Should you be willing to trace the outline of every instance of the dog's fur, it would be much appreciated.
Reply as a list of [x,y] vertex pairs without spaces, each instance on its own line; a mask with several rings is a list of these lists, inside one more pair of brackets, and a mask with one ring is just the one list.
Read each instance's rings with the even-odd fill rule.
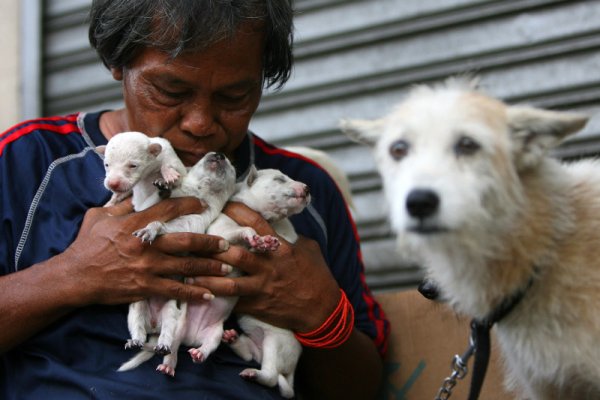
[[[296,366],[301,353],[301,346],[291,331],[277,327],[261,321],[249,315],[239,315],[238,322],[244,333],[240,335],[233,330],[225,331],[223,338],[240,357],[247,361],[254,359],[261,364],[261,369],[247,368],[241,372],[240,377],[257,382],[269,387],[279,386],[280,393],[286,398],[294,398],[293,382]],[[256,170],[253,166],[246,179],[240,183],[232,199],[245,204],[262,215],[273,227],[278,235],[289,242],[294,243],[298,237],[288,217],[302,211],[310,202],[309,188],[305,184],[291,179],[280,171],[273,169]],[[209,233],[222,236],[235,243],[244,243],[255,248],[256,233],[251,227],[240,227],[223,213],[209,228]]]
[[[172,190],[172,197],[194,196],[204,201],[207,207],[202,213],[182,216],[164,223],[158,220],[133,233],[144,241],[152,241],[157,235],[170,232],[182,232],[205,233],[210,223],[218,216],[226,202],[235,190],[235,169],[223,154],[211,152],[207,154],[193,166],[182,180],[181,186]],[[218,298],[212,301],[196,304],[183,303],[176,313],[170,313],[168,342],[162,341],[167,322],[163,319],[157,346],[165,356],[162,363],[158,366],[157,371],[174,376],[177,359],[177,353],[182,340],[187,343],[191,342],[193,337],[197,342],[204,343],[204,338],[199,332],[187,333],[188,337],[183,336],[190,329],[188,323],[196,309],[202,309],[202,314],[206,321],[215,313],[221,314],[220,307],[221,302]],[[142,308],[133,303],[128,316],[128,322],[135,344],[145,341],[147,333],[156,333],[148,328],[152,317],[152,310]],[[119,371],[126,371],[136,367],[153,356],[152,352],[144,350],[119,367]],[[157,339],[151,336],[150,342]],[[219,345],[220,335],[215,347]]]
[[121,132],[112,137],[105,146],[99,146],[95,149],[104,156],[104,164],[106,172],[104,186],[114,194],[105,206],[114,205],[132,194],[132,203],[135,211],[141,211],[160,201],[158,189],[153,185],[154,181],[161,179],[172,187],[178,187],[182,177],[186,175],[186,168],[180,160],[169,142],[163,138],[152,138],[140,132]]
[[548,149],[585,125],[587,118],[579,114],[542,110],[524,106],[509,106],[478,91],[469,83],[459,79],[449,79],[445,84],[433,87],[419,86],[388,116],[372,121],[344,121],[341,126],[353,139],[371,145],[382,178],[393,227],[401,241],[417,251],[428,276],[436,282],[443,297],[459,312],[475,318],[483,318],[502,301],[526,286],[533,276],[533,283],[515,309],[495,326],[505,361],[507,385],[526,399],[600,399],[600,314],[597,310],[600,299],[600,168],[597,161],[588,160],[564,164],[547,156]]
[[[158,179],[173,187],[179,187],[187,172],[168,140],[161,138],[151,138],[140,132],[131,131],[117,134],[109,140],[106,146],[99,146],[95,149],[104,156],[104,163],[106,174],[103,185],[114,194],[105,206],[114,205],[131,195],[134,211],[141,211],[155,204],[160,200],[159,190],[153,183]],[[180,310],[176,301],[162,298],[150,298],[129,304],[128,325],[131,336],[126,343],[125,348],[141,348],[145,345],[148,333],[160,335],[153,350],[159,354],[169,354]]]

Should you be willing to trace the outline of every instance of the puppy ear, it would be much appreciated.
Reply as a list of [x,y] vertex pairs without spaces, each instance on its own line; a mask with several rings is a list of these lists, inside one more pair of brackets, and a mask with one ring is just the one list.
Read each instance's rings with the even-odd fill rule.
[[106,145],[100,145],[102,146],[98,146],[94,149],[100,154],[103,154],[104,156],[106,149]]
[[246,182],[248,186],[251,186],[254,182],[258,176],[258,172],[254,164],[252,165],[251,166],[249,172],[246,178]]
[[582,114],[545,110],[523,106],[509,106],[507,110],[508,124],[514,146],[513,150],[518,169],[522,170],[537,165],[550,149],[557,146],[565,137],[582,129],[588,121],[588,117]]
[[340,121],[340,127],[345,134],[352,140],[359,143],[367,145],[371,147],[374,146],[384,127],[384,119],[370,120],[344,120],[346,119]]
[[162,146],[158,143],[151,143],[148,147],[148,153],[156,157],[160,154],[162,150]]

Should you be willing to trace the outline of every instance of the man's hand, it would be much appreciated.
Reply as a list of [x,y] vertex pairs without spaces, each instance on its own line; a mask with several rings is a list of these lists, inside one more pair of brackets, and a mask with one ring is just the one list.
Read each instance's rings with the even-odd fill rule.
[[[216,259],[241,269],[246,275],[236,278],[196,277],[195,282],[198,286],[210,288],[216,295],[240,296],[235,311],[257,316],[262,320],[294,331],[307,332],[320,326],[335,308],[339,300],[339,288],[323,258],[317,242],[301,237],[294,245],[280,238],[281,244],[277,250],[263,253],[252,252],[242,247],[232,245],[227,252],[216,255]],[[253,227],[259,235],[277,235],[270,225],[257,213],[239,203],[230,203],[224,211],[240,225]]]
[[[132,234],[136,230],[144,227],[150,222],[158,220],[164,222],[182,215],[202,212],[204,208],[201,202],[192,198],[179,198],[166,200],[144,211],[133,213],[130,201],[125,201],[114,206],[90,209],[86,214],[77,238],[65,252],[60,255],[62,270],[66,278],[73,282],[74,300],[80,304],[92,303],[113,304],[132,302],[151,296],[160,296],[185,300],[211,298],[210,292],[205,288],[185,284],[170,277],[177,276],[217,275],[222,276],[228,272],[221,262],[208,258],[195,257],[210,255],[226,250],[228,244],[221,238],[214,236],[185,233],[176,233],[159,236],[154,243],[144,243]],[[183,253],[192,253],[196,256],[177,256]]]

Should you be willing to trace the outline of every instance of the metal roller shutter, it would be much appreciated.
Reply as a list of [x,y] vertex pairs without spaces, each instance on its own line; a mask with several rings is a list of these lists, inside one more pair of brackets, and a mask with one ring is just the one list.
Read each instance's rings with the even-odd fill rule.
[[[451,74],[474,72],[480,74],[483,87],[489,92],[510,102],[524,102],[550,108],[579,110],[593,116],[587,128],[558,151],[558,156],[573,157],[598,153],[600,149],[600,118],[596,117],[600,101],[600,1],[518,0],[297,0],[296,65],[292,79],[280,93],[266,93],[251,128],[265,138],[281,145],[308,145],[327,151],[349,175],[357,209],[356,217],[367,267],[367,280],[375,290],[415,285],[422,276],[415,265],[395,254],[384,207],[376,206],[382,203],[381,184],[371,157],[366,149],[350,143],[337,129],[338,120],[344,117],[371,118],[380,116],[399,100],[412,83],[440,80]],[[42,114],[47,115],[120,106],[120,89],[89,48],[85,21],[89,0],[50,0],[44,2],[42,40]]]

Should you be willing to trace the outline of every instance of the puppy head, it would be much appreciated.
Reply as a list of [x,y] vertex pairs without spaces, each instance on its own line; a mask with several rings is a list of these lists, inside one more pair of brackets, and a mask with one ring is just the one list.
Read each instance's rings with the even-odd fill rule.
[[96,149],[99,153],[104,154],[104,164],[106,172],[106,176],[104,182],[106,188],[116,193],[122,193],[128,191],[138,182],[154,170],[158,164],[158,158],[162,151],[162,146],[157,143],[152,143],[149,137],[142,133],[138,132],[122,132],[112,137],[106,146],[100,146]]
[[578,130],[585,124],[586,118],[578,115],[554,112],[522,107],[512,107],[475,90],[472,83],[455,79],[438,86],[417,86],[388,116],[372,121],[342,121],[342,128],[350,138],[370,146],[383,181],[384,192],[390,208],[392,227],[397,232],[417,233],[421,236],[468,230],[471,234],[495,230],[514,216],[523,196],[518,175],[539,165],[550,147],[555,146],[566,136]]
[[235,190],[235,169],[229,160],[224,154],[216,152],[209,152],[198,161],[189,171],[185,179],[185,185],[196,193],[197,197],[209,199],[218,196],[224,201],[228,199]]
[[282,219],[301,212],[310,202],[311,198],[308,186],[301,182],[295,181],[280,171],[275,169],[267,169],[257,170],[253,165],[248,175],[245,180],[238,185],[238,190],[232,199],[236,201],[240,201],[257,211],[268,221],[274,221]]

